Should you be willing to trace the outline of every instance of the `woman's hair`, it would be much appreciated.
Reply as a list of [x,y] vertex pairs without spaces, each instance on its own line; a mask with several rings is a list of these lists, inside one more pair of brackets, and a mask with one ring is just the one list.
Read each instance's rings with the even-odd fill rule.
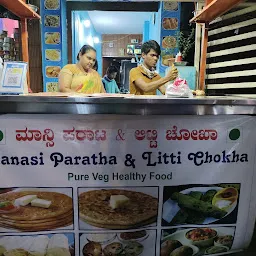
[[77,60],[79,60],[79,56],[80,52],[82,56],[83,55],[88,52],[92,50],[92,51],[96,52],[96,49],[93,47],[89,45],[84,45],[80,50],[77,56]]

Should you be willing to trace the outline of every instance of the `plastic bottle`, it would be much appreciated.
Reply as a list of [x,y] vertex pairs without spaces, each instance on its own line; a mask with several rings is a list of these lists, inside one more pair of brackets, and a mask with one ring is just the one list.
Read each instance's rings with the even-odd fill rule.
[[182,56],[180,51],[176,56],[175,61],[176,62],[181,62],[182,60]]

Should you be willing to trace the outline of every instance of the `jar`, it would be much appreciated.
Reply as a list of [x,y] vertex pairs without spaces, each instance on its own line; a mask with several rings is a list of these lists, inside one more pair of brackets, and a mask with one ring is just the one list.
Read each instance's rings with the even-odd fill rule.
[[13,38],[7,37],[4,38],[4,43],[10,43],[10,45],[13,41]]
[[3,43],[3,50],[6,51],[10,51],[11,45],[8,43]]

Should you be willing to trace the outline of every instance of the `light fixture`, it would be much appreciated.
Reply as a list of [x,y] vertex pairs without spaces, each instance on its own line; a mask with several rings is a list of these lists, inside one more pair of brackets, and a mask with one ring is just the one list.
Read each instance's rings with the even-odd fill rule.
[[83,22],[85,27],[88,27],[86,28],[90,27],[91,23],[90,20],[84,20]]
[[100,41],[98,37],[94,37],[93,40],[95,44],[98,44]]

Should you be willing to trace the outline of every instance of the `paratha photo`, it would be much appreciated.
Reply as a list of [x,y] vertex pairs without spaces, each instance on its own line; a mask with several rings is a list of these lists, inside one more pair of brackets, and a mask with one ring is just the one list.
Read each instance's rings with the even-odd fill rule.
[[60,38],[60,33],[58,32],[46,32],[45,35],[45,44],[50,44],[55,45],[60,44],[61,39]]
[[[79,216],[81,221],[95,227],[110,229],[129,229],[149,225],[157,221],[158,199],[148,194],[142,192],[119,189],[99,189],[97,190],[93,190],[80,193],[79,198]],[[126,202],[122,204],[122,200],[125,200]],[[111,202],[114,203],[114,208]]]
[[44,22],[45,26],[48,27],[60,27],[60,16],[56,15],[45,15]]
[[[0,195],[0,201],[2,204],[6,203],[13,204],[16,210],[11,212],[2,211],[0,210],[0,227],[8,229],[15,229],[23,231],[33,231],[50,230],[63,227],[66,227],[73,224],[73,205],[72,198],[66,194],[58,192],[43,190],[45,191],[35,189],[33,190],[28,190],[14,191]],[[29,197],[31,200],[29,203]],[[67,190],[66,188],[62,190]]]
[[47,82],[46,85],[46,91],[49,92],[59,92],[59,87],[58,82]]
[[74,234],[70,233],[64,233],[62,234],[61,233],[57,234],[31,235],[16,235],[0,236],[0,252],[1,256],[50,256],[54,255],[65,256],[73,256],[72,252],[72,248],[74,245]]
[[177,43],[176,38],[172,36],[165,36],[167,37],[163,37],[162,43],[162,47],[165,48],[175,48]]
[[45,0],[45,8],[49,10],[56,10],[60,8],[60,0]]
[[45,52],[46,60],[53,61],[60,61],[61,59],[61,52],[60,50],[50,49],[46,49]]
[[174,30],[178,28],[178,19],[176,18],[163,18],[162,25],[162,27],[166,30]]
[[57,78],[60,72],[61,68],[60,66],[47,66],[46,69],[46,76],[50,78]]
[[169,11],[177,11],[178,9],[178,2],[166,2],[168,1],[164,2],[164,10]]
[[161,59],[161,64],[164,66],[171,66],[173,62],[174,64],[175,60],[175,59],[173,55],[165,54],[167,55],[163,55]]

